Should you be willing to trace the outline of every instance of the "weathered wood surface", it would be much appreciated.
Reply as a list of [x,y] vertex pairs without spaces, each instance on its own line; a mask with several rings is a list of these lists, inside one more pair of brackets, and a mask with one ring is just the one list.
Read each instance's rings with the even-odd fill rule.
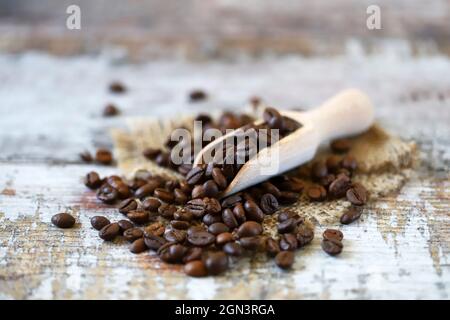
[[[446,299],[450,298],[450,185],[449,180],[450,148],[450,59],[440,56],[413,58],[407,54],[359,55],[357,48],[344,56],[325,59],[288,58],[231,64],[216,62],[200,64],[169,62],[116,66],[105,57],[62,59],[32,54],[0,57],[0,299],[58,298],[84,299],[235,298],[373,299],[377,298]],[[316,238],[311,246],[299,252],[293,272],[282,272],[263,257],[244,260],[224,276],[204,279],[192,279],[179,272],[176,266],[165,266],[147,254],[132,255],[124,244],[102,242],[89,224],[89,216],[104,213],[118,219],[120,215],[113,209],[99,205],[94,196],[81,184],[81,177],[92,168],[103,174],[115,173],[115,168],[80,164],[77,156],[80,151],[110,144],[107,128],[123,126],[126,116],[166,116],[240,106],[252,95],[259,94],[269,103],[283,107],[310,107],[347,86],[357,86],[373,97],[378,118],[384,127],[406,139],[414,139],[420,146],[422,163],[399,195],[390,195],[368,206],[362,221],[343,228],[345,235],[345,252],[338,258],[327,257],[320,249],[320,237]],[[77,228],[61,231],[50,225],[50,216],[62,210],[71,210],[78,219]],[[193,87],[205,88],[213,96],[209,102],[193,105],[186,103],[186,93]],[[124,96],[113,96],[106,91],[109,80],[122,78],[131,90]],[[123,112],[121,117],[106,120],[99,115],[107,101],[117,102]],[[327,226],[316,226],[317,235]]]

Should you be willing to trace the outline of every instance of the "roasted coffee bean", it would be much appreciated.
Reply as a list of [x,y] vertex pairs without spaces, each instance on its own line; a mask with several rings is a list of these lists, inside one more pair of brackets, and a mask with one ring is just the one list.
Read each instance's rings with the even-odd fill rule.
[[195,199],[188,201],[188,202],[185,208],[185,209],[193,214],[196,218],[200,218],[204,215],[206,210],[206,206],[203,200],[204,199]]
[[139,228],[133,227],[135,228],[131,228],[124,231],[123,235],[126,240],[132,242],[135,240],[143,237],[143,231]]
[[278,221],[281,222],[285,221],[291,218],[295,218],[296,220],[300,219],[300,218],[296,212],[285,210],[287,211],[283,211],[278,214]]
[[181,230],[185,230],[189,228],[190,227],[190,223],[186,221],[174,220],[173,219],[170,223],[173,228]]
[[154,196],[167,203],[171,203],[174,201],[174,197],[173,193],[165,189],[161,188],[156,188],[154,191]]
[[202,185],[196,185],[192,190],[191,195],[192,199],[201,198],[203,198],[205,195],[204,189]]
[[87,163],[89,163],[93,161],[93,158],[90,152],[89,151],[85,151],[79,154],[81,160]]
[[207,95],[204,91],[199,89],[194,89],[196,90],[192,90],[189,94],[189,100],[192,102],[196,102],[201,101],[207,99]]
[[217,222],[212,224],[208,226],[208,232],[209,232],[216,236],[220,234],[225,232],[229,232],[229,230],[228,226],[221,222]]
[[143,238],[139,238],[135,240],[134,240],[130,246],[130,251],[133,253],[137,254],[143,252],[147,250],[147,247]]
[[272,238],[268,238],[266,242],[266,250],[268,255],[272,257],[274,257],[280,252],[280,248],[279,243],[278,241]]
[[185,181],[180,181],[180,187],[179,185],[180,190],[182,190],[186,195],[191,194],[192,190],[191,186]]
[[265,192],[273,195],[277,198],[281,196],[281,191],[273,184],[269,182],[263,182],[261,185]]
[[176,204],[180,204],[181,205],[185,204],[188,200],[188,198],[184,192],[179,188],[175,188],[173,192],[174,193],[175,201]]
[[140,199],[142,199],[149,196],[153,194],[154,190],[159,186],[159,183],[155,180],[149,180],[151,181],[147,183],[136,190],[134,196]]
[[362,209],[358,207],[355,207],[351,206],[353,207],[348,208],[341,217],[340,220],[341,223],[346,225],[351,223],[359,219],[362,213]]
[[159,166],[165,167],[169,167],[171,163],[170,154],[171,153],[166,152],[162,152],[156,156],[155,161]]
[[254,221],[249,221],[245,222],[239,227],[237,231],[237,235],[239,238],[256,236],[262,234],[263,230],[263,229],[261,224]]
[[157,212],[158,208],[161,206],[161,202],[158,199],[154,198],[146,198],[142,203],[142,208],[145,210],[153,212]]
[[341,160],[339,156],[334,155],[330,155],[326,160],[326,163],[328,171],[331,172],[336,173],[339,168],[340,168],[340,164]]
[[228,268],[228,259],[227,255],[223,252],[210,252],[206,257],[204,262],[209,274],[213,275],[217,275],[227,270]]
[[174,219],[184,221],[190,222],[191,221],[194,219],[194,215],[188,210],[187,210],[184,208],[182,208],[174,213]]
[[136,210],[138,208],[138,204],[136,200],[132,198],[130,198],[123,200],[118,206],[119,212],[123,214],[127,214],[128,212]]
[[169,180],[165,182],[164,187],[167,190],[171,192],[173,192],[175,188],[177,188],[179,185],[177,181],[173,180]]
[[181,263],[183,259],[183,258],[187,252],[188,248],[180,244],[173,244],[175,245],[171,245],[168,249],[169,258],[172,264],[173,263]]
[[286,234],[281,235],[279,245],[280,245],[280,249],[284,251],[293,251],[297,249],[298,245],[296,235],[290,233],[286,233]]
[[220,215],[207,214],[205,215],[204,215],[202,220],[205,225],[209,226],[215,223],[222,222],[222,219]]
[[190,185],[194,185],[200,182],[202,179],[204,175],[204,170],[202,167],[198,166],[196,166],[191,169],[186,176],[186,182]]
[[222,250],[227,254],[231,256],[241,256],[243,252],[242,246],[239,243],[235,242],[228,242],[223,245]]
[[115,202],[118,198],[118,194],[117,190],[108,184],[103,184],[97,191],[96,195],[99,200],[105,203],[111,204],[111,203]]
[[173,205],[164,203],[158,208],[158,213],[163,217],[170,220],[173,219],[174,214],[177,210],[177,207]]
[[242,204],[241,203],[237,203],[234,207],[233,209],[233,213],[238,223],[239,224],[240,224],[244,223],[247,219],[245,214],[245,210]]
[[340,153],[345,153],[349,151],[351,147],[351,141],[347,139],[339,139],[332,141],[330,144],[330,146],[333,152]]
[[184,267],[184,271],[188,276],[197,277],[203,277],[207,276],[208,272],[203,261],[199,260],[195,260],[187,263]]
[[127,217],[133,222],[137,224],[143,224],[149,221],[149,214],[147,211],[139,210],[134,210],[127,213]]
[[192,247],[188,248],[186,253],[184,257],[183,258],[183,262],[186,263],[196,260],[201,260],[203,252],[202,248],[198,247]]
[[283,269],[290,269],[294,263],[295,255],[292,251],[282,251],[278,253],[275,258],[275,262],[277,266]]
[[118,192],[118,196],[120,199],[124,199],[128,198],[132,195],[131,192],[131,191],[128,185],[122,182],[120,183],[118,183],[117,186],[113,186],[117,191]]
[[164,234],[164,238],[169,242],[179,243],[183,243],[185,240],[187,236],[187,234],[185,230],[169,229],[170,230],[166,230]]
[[302,247],[308,244],[313,240],[314,236],[314,230],[311,228],[305,225],[299,225],[297,229],[297,234],[296,234],[298,245],[298,247]]
[[323,238],[329,240],[331,239],[334,240],[342,241],[343,237],[344,237],[342,232],[340,230],[332,229],[326,229],[323,233]]
[[295,203],[298,199],[299,198],[299,194],[295,192],[286,191],[282,191],[278,199],[279,203],[286,205]]
[[237,227],[238,227],[238,223],[231,209],[228,208],[222,211],[222,221],[232,230]]
[[117,81],[113,81],[115,82],[110,83],[109,88],[110,91],[114,93],[124,93],[126,91],[126,87],[121,83]]
[[168,242],[165,239],[159,236],[153,235],[150,234],[150,235],[144,237],[144,239],[145,243],[148,248],[156,251],[157,250],[163,245]]
[[195,246],[204,247],[213,244],[215,241],[215,236],[212,234],[206,231],[199,231],[197,232],[193,232],[189,234],[187,238],[189,242],[190,243]]
[[114,105],[112,104],[107,104],[103,110],[103,116],[108,117],[116,116],[116,115],[120,114],[120,110]]
[[205,232],[207,231],[205,227],[202,225],[196,225],[189,227],[189,229],[187,231],[188,236],[193,233],[196,232]]
[[346,194],[347,200],[351,202],[354,205],[360,206],[365,204],[367,202],[368,198],[368,193],[365,187],[363,186],[359,183],[353,183],[351,187],[347,190]]
[[225,233],[221,233],[216,236],[216,245],[221,246],[222,246],[226,243],[233,241],[233,235],[229,232],[223,232]]
[[134,226],[130,221],[126,220],[120,220],[117,222],[120,228],[120,232],[122,233],[127,230],[133,228]]
[[282,222],[278,223],[277,228],[278,233],[287,233],[294,232],[297,226],[297,220],[293,218],[290,218]]
[[150,235],[163,236],[165,231],[165,226],[160,222],[155,222],[150,224],[144,228],[144,236],[147,237]]
[[103,228],[105,226],[111,223],[106,217],[102,216],[95,216],[90,219],[91,224],[94,229],[99,230]]
[[307,189],[307,194],[308,198],[312,201],[322,201],[326,199],[327,192],[326,192],[325,188],[319,185],[313,185]]
[[240,244],[244,249],[251,250],[265,251],[266,247],[266,242],[267,238],[262,236],[255,236],[253,237],[244,237],[239,239]]
[[332,197],[336,198],[340,198],[346,195],[347,190],[351,187],[351,181],[349,177],[345,175],[341,174],[337,176],[337,178],[330,184],[329,189],[329,193]]
[[203,202],[205,206],[205,212],[211,214],[216,214],[220,213],[221,209],[221,207],[220,202],[217,200],[218,199],[205,197],[204,199],[203,197]]
[[323,239],[321,245],[322,249],[328,254],[333,256],[341,253],[343,248],[343,245],[341,241],[334,239]]
[[347,169],[343,168],[339,168],[336,173],[336,175],[345,175],[349,177],[351,177],[352,176],[352,172]]
[[52,216],[51,221],[54,225],[60,228],[72,228],[75,223],[75,218],[71,215],[67,213],[59,213]]
[[95,159],[98,163],[106,165],[108,165],[112,163],[113,159],[112,153],[108,150],[104,149],[98,149],[96,152]]
[[143,151],[143,156],[150,160],[154,160],[162,151],[160,149],[152,148],[148,148]]
[[278,201],[276,198],[276,197],[269,193],[262,195],[260,202],[260,206],[262,210],[265,214],[272,214],[277,210],[279,206]]
[[224,199],[221,204],[222,208],[228,208],[233,207],[238,203],[242,201],[242,197],[238,194],[236,194],[231,196],[230,196]]
[[84,180],[84,184],[89,188],[92,189],[96,189],[101,186],[102,182],[97,172],[92,171],[87,174]]
[[133,179],[134,180],[130,181],[129,186],[132,190],[136,190],[141,187],[147,183],[147,181],[142,179],[137,178],[133,178]]
[[312,167],[312,178],[318,180],[328,175],[328,171],[327,166],[324,161],[318,161],[314,163]]
[[227,187],[227,180],[223,174],[221,169],[219,168],[214,168],[212,171],[212,175],[213,179],[219,188],[223,190],[224,189]]
[[282,129],[284,126],[284,119],[281,115],[276,109],[272,108],[266,108],[263,114],[263,118],[264,120],[271,129]]
[[301,179],[294,177],[288,179],[288,181],[284,181],[279,184],[280,189],[284,191],[289,191],[298,193],[302,192],[305,186],[304,182]]
[[[181,164],[177,169],[177,170],[181,175],[186,176],[188,172],[192,169],[192,165],[190,164]],[[190,194],[190,191],[189,192]]]
[[346,155],[341,161],[341,167],[350,171],[351,172],[355,171],[357,167],[357,163],[356,159],[352,156],[350,155]]
[[302,125],[296,121],[292,119],[287,117],[283,117],[283,126],[281,132],[283,136],[285,136],[295,131],[299,128],[303,126]]
[[319,179],[318,182],[321,185],[325,188],[328,188],[331,183],[336,179],[336,176],[333,174],[328,174],[328,175]]
[[106,241],[110,241],[114,240],[114,238],[120,234],[120,228],[118,224],[119,223],[110,223],[102,228],[99,232],[99,237],[104,240]]
[[209,197],[215,197],[219,193],[219,189],[217,184],[213,181],[215,180],[209,180],[205,182],[202,187],[203,187],[204,196]]
[[247,200],[244,204],[246,215],[247,220],[257,221],[258,222],[262,222],[264,219],[264,214],[262,210],[260,208],[255,202],[251,200]]

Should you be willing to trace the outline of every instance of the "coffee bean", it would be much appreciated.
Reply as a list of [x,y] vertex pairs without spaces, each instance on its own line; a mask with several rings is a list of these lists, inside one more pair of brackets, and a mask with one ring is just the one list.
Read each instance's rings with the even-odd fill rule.
[[127,214],[128,212],[136,210],[138,206],[138,204],[136,200],[132,198],[130,198],[123,200],[118,206],[119,212],[123,214]]
[[219,168],[214,168],[212,171],[212,175],[213,179],[219,188],[223,190],[227,187],[227,180],[223,174],[221,169]]
[[205,182],[202,187],[203,187],[204,196],[209,197],[215,197],[219,193],[219,189],[217,184],[213,181],[215,180],[209,180]]
[[110,224],[110,222],[106,217],[102,216],[95,216],[90,219],[91,224],[94,229],[99,230],[103,228],[105,226],[109,224]]
[[180,190],[181,190],[187,195],[191,194],[192,190],[191,186],[185,181],[180,181],[179,186]]
[[278,253],[275,258],[275,262],[277,266],[283,269],[290,269],[294,263],[295,256],[293,252],[291,251],[282,251]]
[[290,233],[286,233],[281,235],[279,245],[280,245],[280,249],[284,251],[293,251],[297,249],[298,245],[296,235]]
[[189,228],[187,231],[188,236],[193,233],[196,232],[205,232],[207,231],[205,227],[202,225],[194,225],[190,227]]
[[197,185],[192,189],[191,196],[194,199],[199,198],[203,198],[205,195],[204,189],[202,185]]
[[143,224],[149,221],[149,215],[147,211],[139,210],[134,210],[127,213],[127,217],[133,222],[137,224]]
[[183,258],[187,252],[188,248],[180,244],[173,244],[175,245],[171,245],[168,249],[169,259],[171,263],[181,263],[183,259]]
[[137,254],[143,252],[147,250],[147,247],[143,238],[139,238],[134,241],[133,242],[130,246],[130,251],[133,253]]
[[231,209],[228,208],[222,211],[222,219],[225,224],[232,230],[237,227],[238,227],[238,223]]
[[108,165],[112,163],[113,159],[112,153],[108,150],[104,149],[99,149],[96,151],[95,160],[99,163],[104,165]]
[[327,193],[325,189],[322,186],[318,185],[313,185],[307,189],[307,194],[308,198],[312,201],[321,201],[325,200]]
[[345,153],[349,151],[351,147],[351,141],[347,139],[339,139],[332,141],[330,144],[330,146],[333,151],[333,152],[340,153]]
[[120,232],[122,233],[127,230],[133,228],[134,226],[130,221],[126,220],[120,220],[117,222],[120,228]]
[[171,219],[173,219],[174,214],[177,210],[177,207],[173,205],[164,203],[158,208],[158,213],[163,217],[170,220]]
[[121,83],[117,81],[113,81],[109,86],[109,90],[114,93],[124,93],[126,91],[126,87]]
[[337,178],[330,184],[329,189],[329,193],[332,197],[336,198],[340,198],[346,195],[347,190],[351,187],[351,181],[349,177],[345,175],[341,174],[337,176]]
[[59,213],[52,216],[51,221],[54,225],[60,228],[72,228],[75,223],[75,218],[71,215],[67,213]]
[[212,233],[212,234],[217,236],[218,235],[225,232],[228,232],[229,230],[228,226],[221,222],[217,222],[212,224],[208,226],[208,232]]
[[298,193],[302,192],[305,186],[304,182],[300,179],[295,177],[290,177],[289,180],[281,182],[279,185],[280,189],[284,191],[289,191]]
[[188,200],[188,198],[184,192],[179,188],[175,188],[173,192],[174,194],[175,199],[175,203],[182,205],[186,203]]
[[300,225],[299,227],[298,225],[297,231],[296,238],[297,236],[298,247],[302,247],[308,244],[313,240],[314,236],[314,230],[311,228],[305,225]]
[[168,242],[163,238],[155,235],[149,234],[150,235],[145,235],[144,238],[145,243],[148,248],[156,251],[157,250],[163,245]]
[[212,234],[206,231],[197,231],[199,232],[194,232],[188,235],[187,239],[191,244],[195,246],[204,247],[214,243],[215,241],[215,236]]
[[185,221],[176,220],[172,220],[170,223],[173,228],[181,230],[185,230],[189,228],[190,226],[189,222]]
[[194,185],[200,182],[202,179],[204,175],[204,169],[201,167],[198,166],[191,169],[186,176],[186,182],[190,185]]
[[342,242],[336,239],[323,239],[321,245],[322,249],[328,254],[333,256],[336,255],[340,254],[342,252],[343,246]]
[[200,218],[204,215],[206,210],[206,206],[203,200],[204,199],[195,199],[188,201],[188,202],[185,208],[185,209],[193,214],[196,218]]
[[323,177],[318,180],[318,183],[325,188],[328,188],[331,183],[336,179],[336,176],[333,174],[328,174],[327,176]]
[[114,105],[113,104],[109,104],[104,108],[103,112],[103,116],[108,117],[116,116],[116,115],[120,114],[120,112],[118,108]]
[[272,238],[268,238],[266,242],[266,250],[268,255],[274,257],[279,253],[281,249],[280,250],[279,242],[276,240]]
[[187,236],[187,234],[185,230],[169,229],[170,230],[166,230],[164,234],[164,238],[169,242],[179,243],[183,243],[185,240]]
[[282,204],[286,205],[295,203],[298,199],[299,198],[299,194],[295,192],[283,191],[282,191],[278,199],[278,201]]
[[225,232],[218,234],[216,237],[216,245],[221,246],[222,246],[226,243],[233,241],[233,235],[229,232]]
[[227,270],[228,268],[228,259],[227,255],[223,252],[210,252],[205,259],[204,263],[209,274],[213,275],[217,275]]
[[361,208],[352,206],[344,212],[345,213],[341,216],[340,221],[341,223],[346,225],[351,223],[359,219],[362,213],[362,209]]
[[200,260],[189,261],[184,267],[184,270],[185,274],[186,274],[193,277],[202,277],[207,276],[208,271],[207,270],[204,263]]
[[269,193],[273,195],[277,198],[281,196],[281,191],[273,184],[269,182],[263,182],[261,185],[261,186],[267,194],[268,193]]
[[170,154],[171,153],[166,152],[162,152],[156,156],[155,161],[159,166],[165,167],[169,167],[171,163]]
[[227,242],[227,243],[223,245],[222,250],[227,254],[231,256],[241,256],[243,252],[242,248],[240,244],[236,242]]
[[118,194],[117,190],[108,184],[103,184],[97,191],[96,196],[99,200],[105,203],[110,204],[114,202],[118,199]]
[[220,202],[217,200],[218,199],[205,197],[204,199],[203,197],[203,202],[205,206],[205,212],[211,214],[215,214],[220,213],[221,209],[221,207]]
[[260,202],[260,206],[262,210],[265,214],[272,214],[277,210],[279,206],[278,201],[276,198],[276,197],[269,193],[262,195]]
[[293,218],[298,221],[302,220],[299,215],[295,212],[294,211],[290,211],[286,210],[287,211],[283,211],[278,214],[278,222],[282,222],[287,220],[291,218]]
[[89,163],[93,161],[93,158],[90,152],[89,151],[85,151],[79,154],[81,160],[87,163]]
[[156,188],[154,191],[154,196],[167,203],[171,203],[174,201],[174,197],[173,193],[165,189],[161,188]]
[[143,231],[139,228],[133,227],[135,228],[131,228],[124,231],[123,235],[126,240],[132,242],[135,240],[143,237]]
[[263,230],[261,224],[254,221],[248,221],[246,222],[245,222],[239,227],[237,231],[237,235],[239,238],[256,236],[262,234]]
[[201,101],[207,99],[207,95],[204,91],[199,89],[194,89],[196,90],[192,90],[189,94],[189,100],[192,102],[196,102]]
[[264,214],[263,212],[256,203],[252,200],[249,200],[245,201],[244,206],[246,214],[246,218],[253,221],[262,222],[264,219]]
[[208,214],[204,215],[202,220],[205,225],[209,226],[213,224],[218,222],[222,222],[222,219],[220,215],[219,215]]
[[134,195],[135,195],[136,198],[142,199],[149,196],[153,194],[154,190],[160,185],[158,181],[154,180],[150,180],[150,181],[136,190]]
[[192,247],[188,248],[186,253],[184,257],[183,258],[183,262],[186,263],[196,260],[201,260],[203,252],[202,248],[198,247]]
[[347,200],[351,202],[354,205],[360,206],[365,204],[367,202],[368,198],[368,193],[364,186],[358,183],[353,183],[351,187],[347,190],[346,194]]
[[161,203],[158,199],[154,198],[146,198],[142,203],[142,208],[145,210],[153,212],[156,212],[161,205]]
[[153,222],[144,228],[144,236],[147,237],[151,235],[162,236],[164,235],[165,230],[165,226],[160,222]]
[[150,160],[154,160],[162,151],[160,149],[152,148],[146,148],[143,152],[143,156]]
[[319,162],[315,162],[312,167],[312,178],[318,180],[328,175],[328,170],[326,165],[325,162],[321,161],[317,161]]
[[265,251],[265,246],[266,238],[261,236],[255,236],[253,237],[244,237],[239,239],[239,243],[244,249],[251,250]]
[[245,210],[242,204],[241,203],[237,203],[234,207],[233,210],[233,214],[235,217],[239,225],[239,223],[244,223],[247,219],[245,214]]
[[326,163],[328,171],[331,172],[336,173],[339,168],[340,168],[340,164],[341,160],[339,156],[334,155],[330,155],[326,160]]
[[221,204],[222,208],[228,208],[233,207],[238,203],[242,201],[242,197],[238,194],[236,194],[231,196],[230,196],[224,199]]
[[185,209],[187,208],[182,208],[174,213],[174,219],[184,221],[190,222],[191,221],[194,219],[194,215],[188,210]]
[[116,223],[110,223],[102,228],[99,232],[99,237],[104,240],[106,241],[110,241],[114,240],[114,238],[120,234],[120,228],[118,224]]
[[355,171],[357,167],[357,163],[356,159],[352,156],[350,155],[346,155],[341,161],[341,167],[350,171],[351,172]]
[[282,222],[277,225],[277,229],[278,233],[288,233],[292,232],[296,229],[297,225],[297,220],[293,218],[290,218]]
[[348,176],[346,177],[350,177],[352,176],[352,172],[347,169],[343,168],[339,168],[336,172],[336,174],[337,176],[342,174],[343,175]]
[[271,129],[282,129],[284,126],[284,119],[281,115],[276,109],[272,108],[266,108],[263,114],[263,118],[264,120]]
[[333,229],[326,229],[323,233],[323,238],[328,240],[332,239],[340,241],[342,241],[343,237],[343,233],[339,230]]
[[101,186],[102,182],[97,172],[92,171],[87,174],[84,180],[84,184],[89,188],[92,189],[96,189]]

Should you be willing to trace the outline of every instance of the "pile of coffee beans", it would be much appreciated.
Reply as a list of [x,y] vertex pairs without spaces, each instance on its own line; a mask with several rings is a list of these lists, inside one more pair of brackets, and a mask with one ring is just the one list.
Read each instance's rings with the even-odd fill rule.
[[[291,269],[295,258],[294,251],[309,244],[314,239],[314,230],[300,215],[284,206],[296,203],[304,189],[311,202],[345,197],[353,204],[341,217],[342,224],[349,224],[361,216],[361,206],[368,201],[368,193],[363,186],[350,180],[357,166],[355,159],[346,153],[351,147],[350,141],[332,142],[332,150],[336,153],[325,160],[314,163],[307,174],[315,183],[305,189],[304,172],[278,176],[221,200],[221,194],[244,164],[236,162],[236,157],[243,155],[238,151],[243,150],[244,163],[251,158],[249,144],[258,145],[258,140],[253,141],[246,140],[244,146],[238,146],[229,152],[235,161],[211,162],[194,167],[189,164],[177,166],[170,161],[170,150],[174,145],[168,140],[166,146],[168,150],[145,149],[144,156],[160,165],[177,171],[186,177],[179,182],[162,175],[156,175],[144,170],[138,171],[130,181],[115,175],[102,178],[95,172],[88,172],[83,183],[89,188],[96,191],[97,198],[104,203],[116,206],[125,219],[114,222],[103,216],[91,217],[91,226],[97,230],[101,239],[111,241],[120,236],[130,242],[130,252],[139,253],[149,250],[154,251],[163,262],[183,264],[186,275],[197,277],[222,274],[237,257],[254,252],[264,252],[274,259],[276,265],[283,269]],[[200,114],[196,120],[202,121],[204,128],[216,128],[222,131],[243,127],[247,130],[278,129],[282,138],[300,128],[301,124],[282,116],[274,108],[267,108],[264,113],[264,124],[252,125],[253,119],[247,115],[237,115],[226,111],[216,122],[209,115]],[[323,235],[322,248],[327,254],[336,255],[342,251],[342,231],[327,229]],[[263,229],[264,220],[273,214],[277,214],[276,237],[269,236]],[[60,227],[69,227],[76,222],[62,213],[53,217],[51,222]],[[107,159],[107,154],[99,154]]]

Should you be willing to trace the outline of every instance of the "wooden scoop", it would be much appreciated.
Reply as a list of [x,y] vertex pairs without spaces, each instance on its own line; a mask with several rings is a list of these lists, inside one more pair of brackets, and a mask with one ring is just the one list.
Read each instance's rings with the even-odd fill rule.
[[[244,164],[221,196],[225,197],[266,180],[272,176],[278,175],[302,164],[312,159],[321,143],[330,140],[346,136],[356,135],[365,131],[374,123],[374,110],[369,98],[361,91],[354,89],[348,89],[327,100],[319,107],[306,112],[288,111],[279,111],[282,115],[293,119],[301,123],[302,127],[268,147],[262,150],[254,157]],[[219,143],[235,133],[231,132],[209,144],[199,152],[194,161],[194,166],[201,163],[203,154],[210,151]],[[263,123],[260,121],[255,124]]]

